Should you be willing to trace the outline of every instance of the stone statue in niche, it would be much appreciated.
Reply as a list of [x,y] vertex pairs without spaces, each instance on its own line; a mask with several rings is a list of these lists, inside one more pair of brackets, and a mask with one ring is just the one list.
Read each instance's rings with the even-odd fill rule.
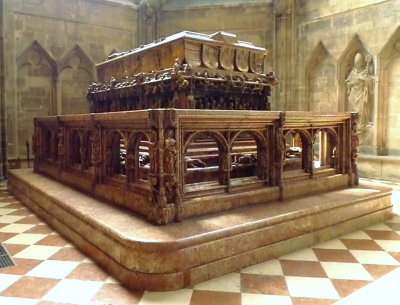
[[348,105],[349,110],[357,112],[359,114],[358,127],[358,132],[363,133],[367,127],[372,125],[371,112],[372,104],[373,86],[372,63],[372,57],[368,55],[364,57],[361,53],[356,53],[354,60],[354,65],[349,75],[346,80],[347,89]]

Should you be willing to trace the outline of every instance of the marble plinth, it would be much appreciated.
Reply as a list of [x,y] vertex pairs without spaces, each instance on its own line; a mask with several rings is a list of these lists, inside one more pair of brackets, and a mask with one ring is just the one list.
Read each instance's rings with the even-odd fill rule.
[[102,202],[27,169],[9,171],[9,191],[63,235],[70,240],[128,287],[150,290],[172,290],[182,288],[311,245],[380,221],[391,216],[392,205],[390,199],[391,189],[365,185],[300,198],[242,207],[233,210],[191,219],[163,226],[155,226],[129,211]]

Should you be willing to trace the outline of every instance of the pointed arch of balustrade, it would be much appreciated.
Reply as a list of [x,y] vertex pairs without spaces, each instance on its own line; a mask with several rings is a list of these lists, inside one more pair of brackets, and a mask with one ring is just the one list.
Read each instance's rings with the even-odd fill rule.
[[130,133],[127,141],[125,162],[125,166],[127,175],[127,183],[140,181],[141,180],[147,181],[150,168],[150,139],[147,133],[141,131]]
[[105,164],[106,176],[110,177],[112,176],[119,175],[126,176],[125,166],[126,146],[126,141],[125,136],[123,132],[119,130],[111,130],[107,135],[106,139],[105,158]]
[[82,147],[81,151],[82,169],[84,170],[88,170],[93,166],[91,158],[92,154],[93,140],[93,131],[89,129],[90,130],[85,130],[82,137]]
[[[216,161],[218,166],[218,178],[219,184],[223,185],[227,185],[229,182],[229,173],[231,166],[231,162],[229,152],[229,146],[224,136],[220,133],[216,131],[199,131],[188,135],[184,142],[183,153],[184,158],[183,159],[183,168],[186,169],[188,165],[188,161],[191,162],[191,158],[188,154],[188,150],[189,146],[197,139],[212,139],[216,144],[217,148],[217,152],[213,152],[206,156],[203,149],[202,151],[203,157],[195,158],[195,160],[199,166],[199,169],[203,168],[210,169],[207,163],[208,160]],[[211,175],[204,175],[209,177]],[[217,162],[215,159],[217,156]],[[216,155],[212,153],[216,153]],[[207,161],[205,162],[205,158]]]
[[76,129],[72,129],[70,130],[69,141],[69,150],[68,148],[69,154],[69,164],[73,166],[81,166],[82,162],[81,158],[82,142],[82,137],[80,132]]
[[[304,129],[290,129],[284,131],[284,133],[286,144],[290,145],[287,141],[290,134],[294,138],[298,134],[301,141],[301,148],[300,155],[296,156],[301,159],[301,169],[307,173],[311,173],[312,169],[312,148],[313,140],[311,135],[309,131]],[[286,153],[285,151],[286,159],[290,154],[290,148],[286,147]],[[285,163],[288,164],[287,160]]]
[[[229,144],[229,149],[231,160],[233,164],[231,176],[232,177],[256,176],[260,179],[266,179],[268,176],[268,164],[267,160],[268,156],[267,149],[267,142],[265,137],[262,132],[255,130],[242,130],[234,134]],[[248,167],[250,167],[250,172],[248,169],[246,174],[241,172],[235,173],[235,167],[240,167],[242,163]],[[250,140],[248,136],[251,136]]]
[[313,141],[313,155],[315,160],[313,160],[313,167],[316,168],[323,167],[321,168],[328,167],[337,168],[339,163],[339,148],[338,150],[339,137],[335,129],[331,128],[322,128],[314,130]]

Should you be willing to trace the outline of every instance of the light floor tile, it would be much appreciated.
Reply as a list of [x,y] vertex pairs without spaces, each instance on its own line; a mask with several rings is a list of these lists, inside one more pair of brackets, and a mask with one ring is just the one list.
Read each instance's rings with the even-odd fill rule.
[[338,239],[334,239],[329,241],[328,241],[314,245],[312,248],[327,249],[341,250],[345,250],[348,248]]
[[203,282],[194,286],[194,289],[199,290],[219,291],[232,292],[240,292],[240,286],[241,288],[240,279],[240,273],[231,273],[226,275]]
[[189,305],[190,301],[193,291],[190,289],[182,289],[182,290],[167,292],[146,292],[143,296],[138,305]]
[[53,260],[44,261],[30,271],[25,275],[30,276],[46,278],[50,278],[61,279],[66,277],[80,262],[61,261]]
[[390,255],[389,253],[381,251],[377,251],[357,250],[349,250],[352,254],[360,263],[365,264],[386,265],[399,265],[399,262]]
[[241,300],[241,305],[267,305],[265,304],[272,305],[292,305],[291,298],[288,296],[269,295],[255,294],[242,293]]
[[1,202],[1,198],[0,201],[0,211],[1,209],[1,208],[8,205],[10,203],[6,202]]
[[11,297],[4,297],[0,296],[0,304],[9,305],[33,305],[37,304],[38,300],[36,299],[19,298]]
[[400,252],[400,240],[375,240],[375,242],[379,244],[385,251],[392,252]]
[[288,260],[292,260],[311,261],[318,261],[318,260],[315,254],[311,248],[307,248],[305,249],[299,250],[295,252],[282,256],[278,259]]
[[379,230],[388,231],[392,231],[392,229],[383,223],[378,223],[380,224],[377,224],[364,228],[364,230]]
[[10,209],[4,208],[0,208],[0,216],[9,214],[14,212],[18,210],[16,209]]
[[340,298],[337,292],[332,283],[329,279],[325,278],[296,277],[290,276],[285,277],[287,283],[290,296],[295,297],[315,298],[334,299],[338,299]]
[[62,303],[83,304],[89,304],[94,295],[95,295],[103,284],[103,282],[85,281],[77,280],[65,279],[61,281],[44,296],[42,300]]
[[[7,287],[11,285],[19,279],[22,277],[20,275],[4,274],[0,274],[0,291],[2,291],[7,288]],[[1,301],[0,304],[4,304],[3,303],[1,303]]]
[[20,220],[25,217],[27,216],[22,216],[6,215],[2,215],[4,216],[0,216],[0,223],[4,223],[11,224]]
[[396,269],[377,280],[335,303],[333,305],[356,305],[354,304],[371,305],[383,304],[388,305],[400,305],[399,281],[400,283],[400,268]]
[[46,234],[37,234],[21,233],[5,241],[5,243],[14,244],[32,245],[39,241],[47,236]]
[[9,233],[22,233],[30,229],[36,225],[30,224],[10,224],[6,226],[1,228],[0,227],[0,232]]
[[47,259],[61,249],[61,247],[51,246],[50,246],[31,245],[18,253],[13,257],[20,258],[34,259],[45,260]]
[[373,280],[372,276],[368,273],[362,265],[357,263],[350,263],[328,262],[321,262],[321,264],[330,279],[336,279],[361,280]]
[[241,270],[240,272],[243,273],[255,274],[266,275],[283,275],[282,267],[281,266],[280,261],[276,259],[272,259],[272,260],[254,265]]
[[340,238],[347,239],[371,239],[371,237],[364,232],[365,231],[359,230],[354,232],[353,232],[340,237]]

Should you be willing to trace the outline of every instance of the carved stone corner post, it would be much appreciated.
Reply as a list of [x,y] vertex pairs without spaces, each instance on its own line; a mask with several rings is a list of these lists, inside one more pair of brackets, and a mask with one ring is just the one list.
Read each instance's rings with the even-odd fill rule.
[[94,169],[94,176],[92,188],[97,183],[102,183],[104,179],[103,164],[102,156],[101,151],[102,144],[101,135],[101,129],[99,128],[95,128],[92,135],[92,141],[90,141],[91,149],[91,161],[93,165]]
[[269,183],[269,176],[268,171],[269,173],[269,169],[268,162],[269,164],[267,147],[266,143],[262,143],[264,144],[259,146],[261,147],[257,147],[257,151],[258,177],[263,180],[266,180],[266,185],[270,184]]
[[158,224],[166,224],[172,221],[177,221],[181,220],[181,197],[179,185],[178,168],[179,147],[178,143],[179,139],[177,129],[176,119],[174,110],[151,110],[150,113],[151,142],[150,147],[150,179],[151,191],[149,213],[150,220]]
[[56,130],[58,139],[57,148],[57,152],[58,156],[57,157],[59,164],[59,170],[61,171],[65,170],[66,166],[66,152],[67,146],[65,143],[65,129],[64,127],[60,127]]
[[37,172],[38,170],[39,163],[42,159],[42,153],[41,148],[43,147],[42,138],[42,130],[39,125],[38,122],[37,118],[34,118],[34,132],[32,138],[32,151],[34,155],[34,171]]
[[219,181],[220,184],[226,186],[226,191],[229,193],[231,189],[230,180],[231,182],[230,176],[232,168],[232,163],[230,155],[229,148],[227,147],[221,147],[222,151],[221,152],[219,168],[220,168]]
[[349,183],[351,186],[360,184],[359,183],[359,178],[357,165],[358,149],[359,144],[358,129],[358,120],[359,118],[357,113],[351,113],[350,126],[350,179]]
[[280,200],[284,200],[283,187],[283,168],[285,157],[285,150],[286,142],[283,131],[283,127],[285,120],[285,113],[281,111],[279,120],[275,121],[274,136],[274,143],[276,148],[274,152],[274,173],[275,173],[274,177],[275,183],[279,188],[280,196]]

